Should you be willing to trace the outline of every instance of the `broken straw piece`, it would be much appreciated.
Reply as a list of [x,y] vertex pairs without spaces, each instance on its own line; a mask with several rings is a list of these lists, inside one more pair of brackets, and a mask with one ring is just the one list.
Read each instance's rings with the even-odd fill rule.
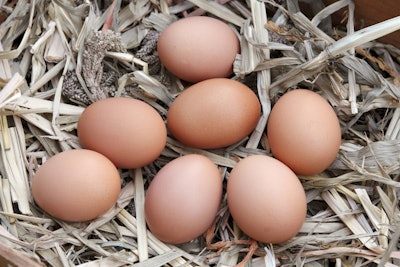
[[8,102],[8,100],[6,100],[16,94],[19,94],[19,88],[22,84],[24,82],[24,78],[18,73],[15,73],[11,79],[9,81],[3,88],[4,89],[0,90],[0,108]]
[[62,42],[62,40],[60,35],[56,30],[47,42],[44,55],[44,59],[48,62],[57,63],[64,59],[66,52]]
[[331,58],[343,53],[351,49],[361,45],[380,38],[395,31],[400,29],[400,16],[398,16],[393,18],[376,24],[360,30],[337,41],[326,48],[324,52]]

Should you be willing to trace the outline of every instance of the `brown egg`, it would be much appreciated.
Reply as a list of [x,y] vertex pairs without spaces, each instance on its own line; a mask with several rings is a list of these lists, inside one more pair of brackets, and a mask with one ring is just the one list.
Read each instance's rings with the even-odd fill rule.
[[285,165],[281,162],[271,157],[262,155],[249,156],[242,160],[234,167],[229,176],[227,186],[227,199],[229,210],[234,220],[241,230],[253,239],[263,242],[276,244],[286,241],[293,237],[297,234],[304,222],[307,210],[305,193],[301,184],[296,175]]
[[184,80],[195,83],[209,78],[226,77],[232,74],[233,70],[233,64],[236,54],[239,53],[239,41],[235,33],[226,23],[214,18],[203,16],[195,16],[178,20],[167,27],[162,33],[158,41],[157,51],[160,59],[163,64],[171,73]]
[[192,154],[180,157],[171,161],[160,170],[154,178],[147,190],[145,201],[145,209],[146,219],[149,229],[156,237],[165,242],[173,244],[178,244],[187,242],[202,235],[211,225],[215,218],[219,208],[222,194],[222,178],[218,168],[213,162],[206,157],[201,155]]
[[165,146],[167,133],[165,123],[157,111],[147,103],[136,99],[118,97],[120,98],[109,98],[95,102],[86,108],[79,119],[78,126],[78,137],[83,147],[89,149],[99,152],[109,158],[117,167],[124,168],[136,168],[144,166],[155,160],[161,153]]
[[297,89],[284,94],[276,103],[273,107],[270,114],[267,127],[267,131],[268,141],[273,155],[292,169],[295,173],[303,175],[310,175],[319,173],[325,170],[335,159],[341,144],[341,131],[339,121],[334,110],[325,99],[316,93],[309,90],[301,89]]
[[113,163],[104,156],[94,151],[82,149],[76,149],[63,152],[55,155],[45,162],[38,170],[33,177],[31,187],[33,197],[35,201],[44,211],[57,218],[65,221],[74,222],[80,222],[94,219],[106,212],[116,203],[121,187],[119,172]]
[[184,90],[174,101],[169,109],[167,117],[167,125],[173,136],[186,145],[206,149],[226,147],[239,141],[251,133],[257,125],[260,115],[260,105],[256,94],[249,88],[245,85],[239,82],[225,78],[215,78],[200,82]]

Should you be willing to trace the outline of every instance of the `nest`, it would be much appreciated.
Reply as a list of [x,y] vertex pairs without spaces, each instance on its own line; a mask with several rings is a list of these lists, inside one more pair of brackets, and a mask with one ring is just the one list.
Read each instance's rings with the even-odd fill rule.
[[[354,30],[354,3],[349,0],[342,0],[326,7],[319,1],[308,1],[318,9],[311,17],[304,15],[296,0],[280,1],[235,0],[215,1],[196,0],[180,1],[74,1],[62,0],[42,1],[2,1],[0,12],[0,145],[1,149],[0,172],[0,260],[20,266],[236,266],[400,266],[400,213],[399,209],[400,139],[400,49],[375,41],[380,37],[400,28],[400,18],[395,18],[359,31]],[[30,192],[30,179],[41,164],[51,156],[65,150],[80,148],[76,133],[77,119],[87,105],[102,98],[119,96],[132,97],[145,101],[158,110],[164,119],[168,106],[186,85],[166,71],[157,59],[156,46],[159,33],[170,23],[182,16],[204,15],[216,17],[228,23],[240,38],[241,50],[234,63],[234,77],[254,90],[259,97],[263,112],[257,127],[249,137],[229,148],[209,151],[186,147],[170,137],[162,154],[156,161],[140,170],[120,170],[123,187],[117,203],[111,210],[96,220],[84,223],[66,223],[48,216],[35,205]],[[246,237],[230,218],[224,197],[215,223],[202,237],[176,247],[159,241],[146,228],[143,205],[146,188],[159,169],[174,158],[191,153],[199,153],[207,156],[222,169],[225,183],[230,170],[240,159],[253,154],[271,155],[264,130],[271,107],[284,92],[299,87],[315,91],[325,97],[334,108],[340,120],[342,131],[342,145],[335,161],[328,169],[319,175],[299,177],[306,191],[308,206],[307,219],[297,236],[284,243],[274,245],[260,243]],[[346,29],[332,27],[329,17],[338,12],[347,24]]]

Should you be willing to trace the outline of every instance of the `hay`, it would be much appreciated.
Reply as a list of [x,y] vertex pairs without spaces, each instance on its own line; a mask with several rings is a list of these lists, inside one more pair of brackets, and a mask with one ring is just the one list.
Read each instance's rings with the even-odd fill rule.
[[[69,1],[65,0],[33,1],[0,1],[0,145],[1,149],[0,178],[0,242],[15,252],[12,256],[32,265],[36,262],[46,266],[235,266],[400,266],[400,216],[399,203],[400,137],[399,70],[400,48],[378,43],[376,39],[400,28],[400,17],[394,18],[358,32],[354,30],[353,3],[349,0],[341,0],[321,10],[310,19],[301,12],[297,1],[243,1],[239,0],[217,1],[194,0],[182,1],[114,1]],[[155,53],[155,45],[160,31],[180,16],[205,15],[217,17],[227,22],[237,32],[241,45],[241,51],[234,63],[235,78],[248,85],[258,93],[263,112],[256,129],[249,137],[228,148],[208,151],[186,147],[170,137],[160,159],[142,169],[121,171],[123,187],[117,204],[103,216],[91,222],[68,224],[47,216],[33,203],[28,182],[43,161],[62,151],[81,147],[75,132],[78,119],[85,106],[101,98],[117,96],[134,97],[148,102],[165,118],[168,107],[185,85],[162,68]],[[274,245],[257,243],[247,238],[230,219],[225,197],[215,222],[205,235],[186,244],[174,246],[159,241],[146,228],[143,209],[145,190],[159,168],[180,155],[192,153],[204,154],[218,164],[225,178],[239,159],[252,154],[271,154],[264,131],[272,104],[286,91],[298,87],[308,88],[322,94],[334,108],[341,122],[343,138],[339,154],[332,166],[320,175],[300,177],[307,194],[308,216],[298,235],[285,243]],[[329,15],[344,11],[347,16],[347,30],[331,27]]]

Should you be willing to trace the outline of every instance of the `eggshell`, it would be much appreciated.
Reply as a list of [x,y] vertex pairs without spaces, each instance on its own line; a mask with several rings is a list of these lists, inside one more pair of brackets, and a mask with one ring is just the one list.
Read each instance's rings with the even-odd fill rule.
[[95,102],[86,108],[80,117],[78,123],[78,137],[83,147],[89,149],[99,152],[109,158],[117,167],[124,168],[136,168],[144,166],[155,160],[161,153],[165,146],[167,133],[165,124],[162,118],[156,110],[151,106],[143,101],[131,98],[117,97],[119,98],[109,98]]
[[186,145],[206,149],[226,147],[239,141],[251,133],[257,125],[260,115],[260,105],[256,94],[249,88],[245,85],[239,82],[225,78],[215,78],[200,82],[184,90],[174,101],[170,107],[167,116],[167,126],[174,137]]
[[292,169],[295,173],[303,175],[310,175],[320,173],[330,166],[335,159],[341,144],[341,131],[339,121],[334,110],[324,98],[316,93],[305,89],[297,89],[284,94],[275,104],[272,109],[268,120],[267,131],[268,141],[273,155]]
[[203,16],[195,16],[178,20],[167,27],[162,33],[158,41],[157,51],[160,59],[163,64],[171,73],[184,80],[195,83],[209,78],[226,77],[232,74],[233,70],[233,64],[236,54],[239,53],[239,41],[236,35],[230,27],[220,20],[214,18]]
[[94,151],[81,149],[62,152],[52,157],[41,166],[32,178],[31,188],[33,197],[35,201],[44,211],[57,218],[65,221],[76,222],[86,221],[94,219],[106,212],[114,205],[120,192],[121,183],[119,174],[117,169],[111,161],[104,156]]
[[171,161],[158,172],[149,186],[146,194],[145,203],[145,213],[148,226],[151,232],[162,241],[173,244],[178,244],[187,242],[203,234],[210,226],[215,218],[219,208],[222,194],[222,177],[216,165],[206,157],[201,155],[191,154],[177,158]]
[[305,192],[297,176],[285,165],[281,162],[271,157],[262,155],[253,155],[245,158],[238,163],[232,170],[229,176],[227,184],[227,201],[230,212],[234,220],[241,230],[249,236],[256,240],[267,243],[280,243],[288,240],[297,234],[304,222],[307,209]]

